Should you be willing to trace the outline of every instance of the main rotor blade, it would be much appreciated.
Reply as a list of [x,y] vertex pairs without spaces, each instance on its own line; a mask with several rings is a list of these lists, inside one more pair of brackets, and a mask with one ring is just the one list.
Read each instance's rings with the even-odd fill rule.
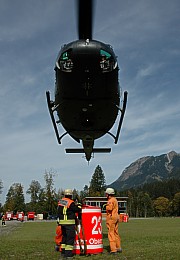
[[92,39],[92,31],[93,13],[93,0],[78,0],[78,29],[79,39]]

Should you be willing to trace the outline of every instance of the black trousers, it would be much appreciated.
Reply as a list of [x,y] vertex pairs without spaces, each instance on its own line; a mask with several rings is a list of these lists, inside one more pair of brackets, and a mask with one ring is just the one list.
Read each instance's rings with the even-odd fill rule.
[[74,244],[75,238],[75,225],[61,225],[62,229],[62,244],[61,242],[62,249],[62,253],[63,253],[65,257],[72,257],[73,255]]

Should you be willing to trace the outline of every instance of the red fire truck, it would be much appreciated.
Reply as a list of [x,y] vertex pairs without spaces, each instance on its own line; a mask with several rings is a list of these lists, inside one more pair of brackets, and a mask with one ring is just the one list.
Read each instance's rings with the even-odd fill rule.
[[9,221],[14,219],[14,216],[13,211],[7,211],[5,214],[5,220],[8,220]]
[[34,221],[35,216],[35,212],[28,212],[27,216],[27,220],[33,220]]
[[16,215],[17,215],[17,220],[23,222],[24,220],[24,212],[20,212],[18,211]]
[[15,215],[13,212],[14,211],[7,211],[5,214],[5,220],[10,221],[11,220],[15,220],[24,221],[24,212],[22,212],[18,211]]

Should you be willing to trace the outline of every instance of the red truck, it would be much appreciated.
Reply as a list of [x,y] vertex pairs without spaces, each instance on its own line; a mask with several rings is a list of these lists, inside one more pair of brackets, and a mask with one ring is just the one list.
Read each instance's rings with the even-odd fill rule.
[[9,221],[12,220],[24,221],[24,212],[19,212],[19,211],[15,214],[14,215],[13,211],[7,211],[5,214],[5,219]]
[[14,217],[13,212],[14,211],[7,211],[5,214],[5,220],[9,220],[7,221],[13,220],[13,215]]
[[35,216],[35,212],[28,212],[27,216],[27,220],[33,220],[34,221]]
[[17,216],[17,220],[23,222],[24,220],[24,212],[20,212],[18,211],[16,215]]

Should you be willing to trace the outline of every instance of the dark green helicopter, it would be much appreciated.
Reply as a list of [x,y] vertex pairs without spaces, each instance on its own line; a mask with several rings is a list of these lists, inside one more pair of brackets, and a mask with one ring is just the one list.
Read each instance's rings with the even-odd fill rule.
[[[55,90],[55,101],[51,100],[49,91],[46,92],[47,101],[50,114],[59,145],[63,137],[68,134],[78,143],[82,142],[83,148],[70,148],[66,149],[66,153],[84,153],[88,163],[94,153],[103,153],[110,152],[112,148],[95,148],[94,145],[95,140],[103,136],[107,133],[113,137],[115,144],[117,144],[124,116],[126,108],[127,98],[127,91],[124,92],[123,105],[121,109],[120,104],[120,90],[118,76],[119,69],[116,56],[111,46],[102,42],[98,41],[92,39],[92,28],[93,0],[78,0],[78,26],[79,40],[74,41],[63,46],[60,51],[55,66],[55,73],[56,77]],[[116,135],[109,132],[116,120],[119,113],[120,115]],[[57,126],[60,123],[66,131],[60,135]],[[58,119],[56,122],[54,114],[56,112]]]

